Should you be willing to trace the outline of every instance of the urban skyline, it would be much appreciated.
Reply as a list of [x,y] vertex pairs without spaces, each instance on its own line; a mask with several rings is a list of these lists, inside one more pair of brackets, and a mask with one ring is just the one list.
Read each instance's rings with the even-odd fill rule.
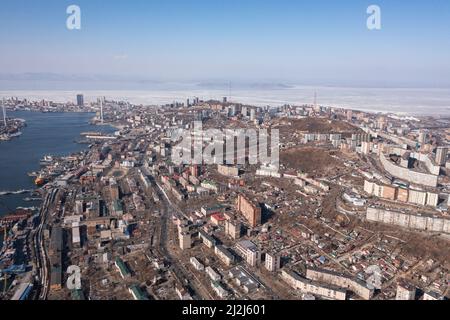
[[[136,1],[65,0],[29,1],[19,0],[2,2],[0,14],[0,102],[0,300],[146,301],[144,314],[157,310],[172,318],[224,318],[277,316],[291,306],[296,313],[308,305],[322,312],[325,301],[337,301],[354,311],[352,300],[379,303],[390,300],[440,303],[450,299],[450,156],[450,3],[446,1],[345,1],[210,1],[202,0]],[[114,303],[111,308],[99,308],[103,311],[135,310]]]

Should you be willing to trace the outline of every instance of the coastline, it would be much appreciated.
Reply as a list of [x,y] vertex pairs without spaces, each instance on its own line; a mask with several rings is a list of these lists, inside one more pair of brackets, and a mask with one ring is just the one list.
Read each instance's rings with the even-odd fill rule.
[[[27,201],[24,199],[31,196],[28,195],[41,189],[33,183],[33,179],[28,176],[29,172],[39,171],[44,168],[40,166],[40,160],[44,154],[52,154],[52,150],[56,152],[56,156],[63,157],[69,156],[70,154],[88,150],[88,146],[74,142],[74,138],[78,138],[84,127],[87,129],[97,128],[99,127],[88,123],[93,118],[90,116],[83,121],[77,124],[77,120],[74,120],[76,125],[72,127],[72,137],[66,135],[66,139],[63,141],[57,136],[51,139],[49,144],[56,144],[56,146],[48,146],[44,144],[44,151],[32,141],[37,138],[33,137],[33,132],[37,130],[35,121],[31,121],[29,126],[25,129],[23,135],[17,139],[8,141],[0,142],[0,152],[4,152],[3,157],[5,157],[3,164],[5,170],[0,173],[3,182],[0,186],[0,201],[2,202],[0,208],[0,216],[14,212],[18,207],[26,208],[37,207],[41,205],[41,201]],[[15,153],[16,148],[25,155],[23,156],[15,155],[20,161],[9,160],[7,153]],[[24,156],[28,153],[24,148],[32,148],[28,151],[33,153],[34,162],[28,158],[24,160]],[[71,112],[59,112],[51,114],[54,116],[69,114],[74,114]],[[109,124],[104,125],[109,129],[105,130],[113,133],[114,127]],[[39,116],[39,121],[46,118],[45,114]],[[46,135],[52,137],[51,133],[47,132]],[[13,181],[14,183],[10,185],[7,181]],[[29,190],[24,194],[22,190]],[[30,112],[32,114],[37,114],[37,112]],[[49,123],[53,122],[50,117]],[[29,111],[19,111],[28,113]],[[45,129],[46,132],[51,129]],[[55,177],[61,176],[62,173]],[[31,149],[38,148],[35,150]]]
[[[261,107],[270,106],[275,107],[287,104],[299,106],[305,104],[311,104],[314,99],[314,93],[317,92],[317,101],[319,105],[376,113],[419,116],[445,116],[450,114],[450,91],[445,89],[427,88],[376,88],[305,86],[294,86],[293,88],[277,89],[258,89],[234,88],[231,92],[227,89],[183,88],[170,88],[154,90],[84,90],[85,103],[95,102],[97,97],[106,96],[115,101],[128,101],[132,104],[146,106],[157,106],[179,101],[183,102],[194,97],[202,97],[206,100],[211,99],[220,100],[225,96],[230,96],[229,101]],[[77,92],[61,90],[17,90],[13,91],[0,91],[0,97],[6,97],[15,96],[32,100],[48,99],[60,103],[65,103],[72,101]]]

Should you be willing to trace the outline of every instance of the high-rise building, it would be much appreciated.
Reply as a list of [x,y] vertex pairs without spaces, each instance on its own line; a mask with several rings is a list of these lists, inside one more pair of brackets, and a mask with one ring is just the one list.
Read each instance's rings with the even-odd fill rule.
[[317,103],[317,91],[315,91],[314,94],[314,100],[313,107],[315,112],[320,112],[320,108]]
[[265,267],[268,271],[275,272],[280,269],[281,263],[281,259],[280,255],[273,253],[266,253],[265,258]]
[[247,117],[248,109],[247,107],[242,107],[241,112],[241,113],[243,117]]
[[233,105],[228,108],[228,113],[229,117],[233,117],[236,116],[237,112],[237,109],[235,105]]
[[81,200],[76,200],[75,203],[75,213],[78,215],[82,215],[84,211],[83,208],[83,201]]
[[362,141],[361,144],[361,148],[362,154],[368,155],[370,153],[370,149],[371,143],[366,141]]
[[103,99],[101,99],[100,102],[100,118],[102,124],[104,121],[103,106]]
[[348,121],[352,121],[353,117],[353,113],[352,110],[347,110],[346,112],[346,116]]
[[7,127],[6,113],[5,104],[5,100],[3,97],[2,101],[3,117],[4,126]]
[[386,117],[384,116],[382,116],[378,118],[377,122],[377,126],[380,130],[384,130],[386,128],[387,124]]
[[416,292],[416,288],[408,284],[402,283],[397,286],[396,300],[415,300]]
[[83,107],[84,105],[84,96],[82,94],[78,94],[77,97],[77,106],[79,107]]
[[261,260],[261,254],[257,246],[252,242],[248,240],[246,240],[239,242],[236,246],[236,252],[245,260],[247,264],[253,267],[258,266]]
[[191,248],[192,244],[191,234],[187,232],[179,232],[179,245],[182,250],[189,249]]
[[251,109],[250,112],[250,120],[253,121],[256,119],[256,111],[255,109]]
[[237,201],[237,209],[246,219],[251,227],[255,227],[261,224],[262,216],[261,208],[253,203],[243,195],[239,195]]
[[240,238],[241,236],[241,224],[239,221],[227,220],[225,226],[225,233],[233,239],[235,240]]
[[191,175],[195,177],[198,177],[199,175],[199,167],[196,165],[192,165],[190,168]]
[[223,103],[227,103],[227,97],[223,97]]
[[111,200],[113,200],[114,201],[119,199],[119,188],[117,184],[112,184],[110,187],[110,192]]
[[247,264],[253,267],[255,267],[260,264],[261,259],[261,255],[259,250],[256,248],[250,248],[247,253],[246,260]]
[[427,133],[425,131],[421,130],[419,133],[418,141],[421,145],[426,143],[427,141]]
[[436,156],[435,160],[438,165],[443,166],[444,166],[447,161],[447,156],[449,148],[447,147],[438,147],[436,151]]

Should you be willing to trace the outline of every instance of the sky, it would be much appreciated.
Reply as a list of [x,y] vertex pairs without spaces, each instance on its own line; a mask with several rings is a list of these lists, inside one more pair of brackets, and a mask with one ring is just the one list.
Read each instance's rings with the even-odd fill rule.
[[[246,81],[308,84],[370,86],[417,86],[450,87],[450,0],[370,0],[351,0],[345,1],[323,0],[112,0],[2,0],[0,14],[0,80],[17,82],[30,77],[55,78],[68,81],[76,75],[76,81],[82,81],[82,76],[104,80],[121,79],[154,81]],[[73,3],[81,8],[81,30],[67,30],[66,25],[66,8]],[[368,30],[366,25],[368,5],[377,4],[381,9],[381,30]]]

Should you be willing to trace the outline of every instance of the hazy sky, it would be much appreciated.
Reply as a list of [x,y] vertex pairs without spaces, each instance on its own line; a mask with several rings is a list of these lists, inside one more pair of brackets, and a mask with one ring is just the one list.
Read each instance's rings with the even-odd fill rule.
[[[391,0],[381,1],[291,0],[108,0],[1,0],[0,21],[0,74],[23,73],[88,74],[126,76],[132,78],[171,80],[223,79],[234,80],[302,82],[336,82],[360,84],[385,84],[450,86],[450,0]],[[66,29],[66,7],[74,3],[81,7],[82,28],[77,32]],[[380,5],[382,12],[382,30],[370,32],[366,27],[367,7],[372,4]]]

